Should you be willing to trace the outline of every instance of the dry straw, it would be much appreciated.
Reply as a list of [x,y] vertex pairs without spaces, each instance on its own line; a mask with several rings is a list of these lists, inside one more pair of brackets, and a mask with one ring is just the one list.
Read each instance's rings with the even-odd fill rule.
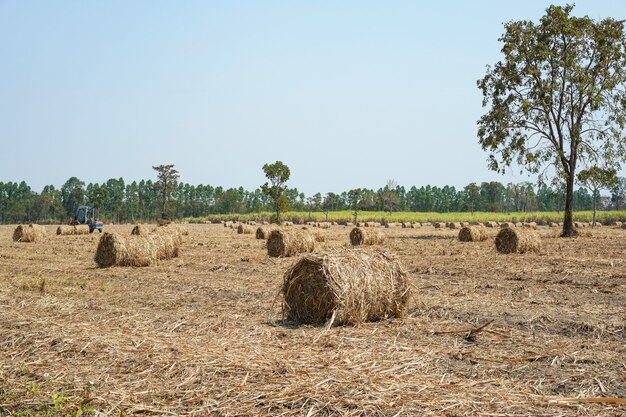
[[442,222],[434,222],[433,225],[436,229],[444,229],[446,227],[446,223]]
[[270,232],[267,242],[267,249],[269,257],[288,257],[296,255],[300,253],[312,252],[315,247],[315,236],[307,230],[298,229],[288,230],[279,230],[277,229]]
[[99,267],[122,266],[136,266],[140,267],[153,265],[159,260],[164,260],[173,258],[179,256],[179,249],[182,242],[182,234],[183,230],[179,227],[164,226],[156,228],[149,233],[135,234],[128,236],[106,233],[101,237],[98,246],[95,257],[95,261]]
[[16,242],[34,242],[39,241],[45,236],[46,232],[44,227],[36,224],[30,224],[28,225],[18,225],[14,231],[12,238]]
[[283,315],[289,319],[304,324],[321,324],[327,322],[331,325],[354,324],[402,316],[411,296],[411,284],[408,276],[396,258],[383,252],[359,249],[344,250],[324,255],[308,255],[301,258],[285,273],[282,290],[283,298]]
[[356,227],[351,230],[350,234],[350,238],[351,244],[355,246],[362,245],[379,245],[384,243],[384,234],[380,231],[364,230],[366,229]]
[[145,235],[150,233],[151,232],[149,228],[147,226],[141,225],[135,225],[132,230],[131,233],[131,235]]
[[458,237],[460,241],[465,242],[475,242],[488,240],[489,236],[485,228],[478,226],[464,226],[459,232]]
[[238,234],[253,234],[255,233],[255,229],[250,226],[242,224],[239,224],[237,231]]
[[271,231],[277,229],[277,226],[273,225],[270,225],[266,226],[259,226],[256,230],[255,235],[257,239],[267,239]]
[[56,233],[58,235],[78,235],[89,234],[90,230],[88,225],[62,225],[57,228]]
[[498,223],[493,221],[488,221],[484,223],[486,227],[498,227]]
[[496,236],[495,243],[497,251],[504,254],[515,253],[538,252],[541,250],[541,240],[538,234],[530,228],[502,228]]
[[449,223],[448,223],[447,227],[454,230],[456,229],[460,229],[462,227],[460,223],[458,222],[451,222]]

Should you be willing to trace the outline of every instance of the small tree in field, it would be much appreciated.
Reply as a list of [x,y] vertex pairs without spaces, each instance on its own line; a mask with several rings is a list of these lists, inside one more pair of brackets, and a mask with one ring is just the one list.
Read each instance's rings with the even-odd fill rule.
[[603,169],[595,166],[580,172],[577,177],[579,182],[586,187],[592,192],[593,204],[593,219],[592,224],[595,228],[596,222],[597,199],[599,196],[599,191],[602,189],[610,189],[615,183],[617,178],[616,175],[616,171],[611,169]]
[[290,176],[290,171],[288,167],[280,161],[276,161],[275,163],[262,165],[266,177],[269,181],[262,185],[261,188],[262,192],[270,198],[273,210],[276,214],[275,216],[276,223],[280,224],[280,213],[289,210],[289,203],[287,197],[287,188],[285,184],[288,180]]
[[170,220],[170,214],[167,206],[171,194],[176,188],[179,176],[178,171],[174,169],[173,163],[168,165],[163,165],[153,166],[152,168],[157,171],[157,180],[154,184],[154,187],[158,192],[160,196],[162,212],[161,215],[162,219]]
[[626,122],[626,39],[623,22],[608,18],[600,21],[570,15],[574,6],[566,6],[550,6],[538,24],[528,21],[513,21],[505,24],[505,32],[499,40],[503,43],[504,60],[496,63],[478,83],[484,97],[483,106],[491,108],[479,121],[478,137],[482,148],[490,153],[489,168],[502,173],[515,162],[532,173],[539,173],[541,178],[550,168],[565,185],[565,209],[562,236],[575,235],[572,218],[574,186],[578,166],[604,166],[617,169],[626,155],[626,141],[622,133]]

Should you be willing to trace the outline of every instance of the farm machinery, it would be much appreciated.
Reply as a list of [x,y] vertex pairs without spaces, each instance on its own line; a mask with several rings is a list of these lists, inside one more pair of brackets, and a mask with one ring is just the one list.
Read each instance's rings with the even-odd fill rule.
[[72,218],[69,222],[70,225],[85,225],[85,224],[89,226],[89,231],[91,234],[94,230],[98,230],[101,233],[104,227],[104,223],[101,221],[96,219],[96,215],[95,208],[88,206],[79,206],[73,219]]

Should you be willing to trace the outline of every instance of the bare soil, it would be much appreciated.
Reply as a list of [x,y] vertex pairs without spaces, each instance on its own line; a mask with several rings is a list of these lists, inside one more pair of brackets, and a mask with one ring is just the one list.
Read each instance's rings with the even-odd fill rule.
[[[0,226],[0,416],[37,409],[60,393],[70,400],[87,404],[107,415],[204,415],[227,416],[274,415],[331,416],[624,416],[626,392],[626,230],[604,227],[571,239],[557,238],[555,229],[541,228],[543,249],[540,254],[500,255],[495,250],[493,237],[480,243],[460,243],[455,230],[385,228],[385,250],[397,254],[416,286],[408,317],[351,327],[310,327],[282,321],[279,291],[283,273],[296,258],[268,258],[264,242],[219,225],[189,225],[180,257],[146,268],[116,267],[99,270],[93,259],[100,235],[56,236],[51,225],[46,240],[35,243],[15,243],[10,239],[15,226]],[[349,228],[338,226],[321,231],[328,238],[315,249],[322,252],[349,245]],[[105,226],[108,231],[129,234],[133,226]]]

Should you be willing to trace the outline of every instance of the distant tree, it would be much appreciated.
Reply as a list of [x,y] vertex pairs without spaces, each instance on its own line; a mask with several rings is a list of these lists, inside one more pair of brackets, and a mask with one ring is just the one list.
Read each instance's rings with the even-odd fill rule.
[[603,169],[595,166],[590,168],[580,171],[577,178],[580,183],[591,191],[593,200],[593,217],[592,226],[596,226],[596,217],[597,199],[599,196],[599,191],[602,189],[609,189],[616,183],[616,171],[613,169]]
[[399,205],[400,201],[399,195],[397,193],[398,183],[393,179],[389,179],[381,193],[382,197],[383,205],[383,211],[388,211],[391,215],[398,205]]
[[620,210],[624,201],[626,198],[626,178],[622,177],[618,177],[615,182],[611,188],[611,200],[614,205],[615,210]]
[[276,223],[281,224],[280,213],[289,210],[289,204],[287,196],[287,190],[286,183],[290,177],[290,171],[287,165],[283,164],[281,161],[277,161],[272,164],[265,164],[262,168],[269,182],[264,183],[261,187],[262,192],[270,198],[273,211],[275,212],[275,217]]
[[572,218],[574,185],[579,164],[618,167],[626,154],[626,140],[622,134],[626,120],[626,40],[624,22],[609,18],[597,22],[587,17],[575,17],[571,15],[573,6],[549,6],[538,24],[528,21],[513,21],[505,24],[505,32],[499,40],[503,43],[504,60],[495,64],[478,84],[484,96],[483,105],[491,109],[479,119],[478,137],[483,149],[490,152],[489,168],[502,173],[515,162],[530,172],[544,174],[549,167],[562,178],[566,188],[565,209],[562,237],[575,235]]
[[65,182],[61,188],[61,203],[66,213],[66,215],[72,218],[75,216],[77,207],[85,203],[85,183],[76,177],[71,177]]
[[474,211],[480,210],[481,206],[481,201],[480,186],[473,182],[464,187],[465,199],[465,204],[467,208],[473,215]]
[[167,206],[171,194],[176,188],[178,181],[179,175],[178,171],[174,169],[174,164],[170,164],[168,165],[160,165],[151,167],[157,172],[157,180],[154,184],[154,187],[160,196],[161,204],[161,219],[170,219],[170,213]]
[[348,192],[348,198],[351,209],[353,213],[353,216],[355,227],[358,223],[358,212],[362,203],[363,195],[364,195],[363,190],[359,189],[353,189]]

